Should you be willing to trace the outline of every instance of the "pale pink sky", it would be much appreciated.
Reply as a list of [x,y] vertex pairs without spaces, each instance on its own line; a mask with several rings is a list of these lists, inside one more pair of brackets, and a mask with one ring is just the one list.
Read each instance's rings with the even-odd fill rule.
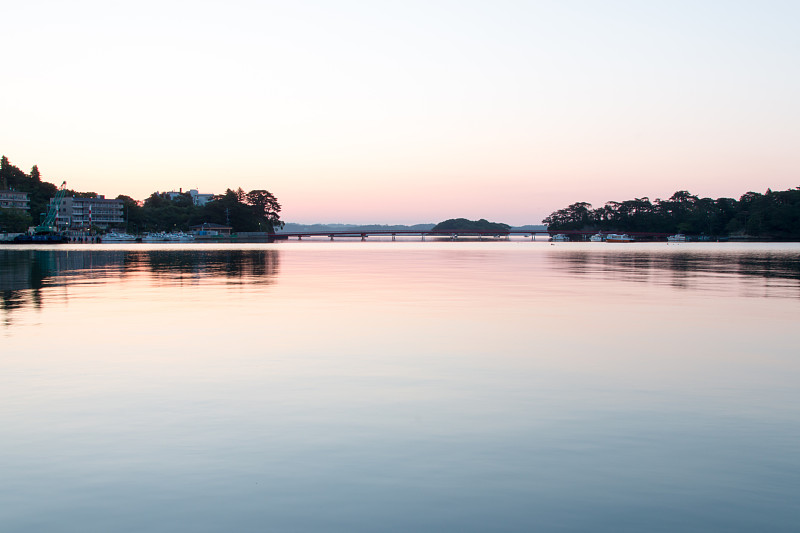
[[552,211],[579,200],[595,204],[644,196],[666,198],[679,188],[710,197],[739,196],[748,190],[784,189],[800,185],[800,71],[799,2],[643,1],[492,2],[416,1],[394,2],[140,2],[123,6],[92,0],[64,3],[33,0],[4,8],[7,25],[0,37],[0,48],[15,51],[5,56],[0,151],[26,172],[35,163],[49,181],[67,180],[70,189],[144,198],[154,191],[199,188],[201,192],[221,192],[227,187],[271,190],[284,205],[283,219],[294,222],[403,223],[434,222],[453,217],[482,218],[516,224],[537,223]]

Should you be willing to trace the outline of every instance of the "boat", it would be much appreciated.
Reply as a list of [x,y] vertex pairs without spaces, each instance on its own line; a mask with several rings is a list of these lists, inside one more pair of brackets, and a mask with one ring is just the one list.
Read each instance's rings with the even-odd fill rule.
[[686,242],[687,238],[684,234],[676,234],[667,237],[668,242]]
[[563,234],[557,234],[553,236],[549,239],[553,242],[569,242],[570,240],[568,236]]
[[606,237],[606,242],[611,243],[622,243],[633,242],[633,238],[626,234],[608,234]]
[[132,242],[136,240],[136,236],[126,233],[111,232],[101,236],[102,242],[110,243],[117,242]]
[[164,232],[158,232],[156,233],[150,233],[142,237],[142,242],[193,242],[195,236],[181,232],[166,233]]
[[145,234],[142,238],[142,242],[166,242],[166,234],[162,232],[156,233],[149,233]]
[[190,234],[187,234],[183,232],[175,232],[166,234],[166,240],[169,242],[194,242],[194,236]]
[[593,235],[588,239],[592,242],[602,242],[606,240],[606,236],[600,233]]
[[69,243],[70,239],[65,235],[57,233],[53,233],[49,234],[25,234],[17,235],[11,242],[15,244],[58,244]]

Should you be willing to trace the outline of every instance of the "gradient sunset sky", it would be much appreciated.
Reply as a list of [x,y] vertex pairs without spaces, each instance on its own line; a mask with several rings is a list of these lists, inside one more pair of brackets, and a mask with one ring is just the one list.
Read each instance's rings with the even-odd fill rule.
[[800,186],[800,2],[796,1],[369,1],[29,1],[4,3],[0,38],[3,72],[0,82],[0,151],[26,172],[36,163],[45,179],[78,190],[143,199],[153,192],[194,188],[214,194],[228,188],[269,189],[283,205],[283,219],[292,222],[397,223],[437,222],[452,217],[481,218],[513,224],[537,224],[552,211],[581,200],[595,205],[642,196],[666,198],[680,188],[711,198]]

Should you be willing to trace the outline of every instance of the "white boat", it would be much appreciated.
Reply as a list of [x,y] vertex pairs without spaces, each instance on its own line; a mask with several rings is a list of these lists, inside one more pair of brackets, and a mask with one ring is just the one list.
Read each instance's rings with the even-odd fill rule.
[[608,234],[606,237],[606,242],[611,243],[622,243],[633,242],[633,238],[626,234]]
[[190,242],[194,241],[194,236],[190,234],[187,234],[183,232],[173,232],[166,235],[167,239],[166,240],[170,242]]
[[174,232],[170,233],[160,232],[152,233],[146,235],[142,238],[142,242],[194,242],[194,236],[183,232]]
[[163,232],[157,232],[155,233],[148,233],[142,237],[142,242],[167,242],[167,234]]
[[136,236],[126,233],[118,233],[113,231],[106,234],[101,237],[102,242],[110,243],[115,242],[132,242],[136,240]]
[[686,236],[683,234],[676,234],[667,237],[668,242],[686,242]]
[[553,242],[569,242],[569,237],[563,234],[555,234],[557,235],[554,235],[549,239]]
[[589,240],[592,242],[602,242],[606,240],[606,236],[602,234],[598,233],[599,234],[592,235]]

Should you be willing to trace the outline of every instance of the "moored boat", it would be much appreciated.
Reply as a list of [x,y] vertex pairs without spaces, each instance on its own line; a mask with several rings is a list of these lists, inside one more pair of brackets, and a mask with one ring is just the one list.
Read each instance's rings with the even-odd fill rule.
[[611,243],[622,243],[633,242],[633,238],[626,234],[608,234],[606,237],[606,242]]
[[600,233],[593,235],[588,239],[592,242],[602,242],[606,240],[606,236]]
[[676,234],[667,237],[668,242],[686,242],[687,238],[684,234]]
[[557,234],[552,236],[550,239],[553,242],[569,242],[569,239],[570,240],[568,236],[563,234]]
[[168,241],[167,234],[163,232],[155,232],[153,233],[149,233],[143,236],[142,239],[143,242],[164,242]]
[[194,242],[194,236],[183,232],[175,232],[171,233],[160,232],[156,233],[151,233],[142,237],[142,242]]
[[190,234],[187,234],[183,232],[175,232],[166,234],[166,240],[170,242],[194,242],[194,236]]
[[136,236],[126,233],[111,232],[101,236],[102,242],[110,243],[117,242],[132,242],[136,240]]
[[57,244],[68,243],[70,242],[69,237],[58,233],[53,233],[49,234],[22,234],[15,237],[12,242],[15,244]]

